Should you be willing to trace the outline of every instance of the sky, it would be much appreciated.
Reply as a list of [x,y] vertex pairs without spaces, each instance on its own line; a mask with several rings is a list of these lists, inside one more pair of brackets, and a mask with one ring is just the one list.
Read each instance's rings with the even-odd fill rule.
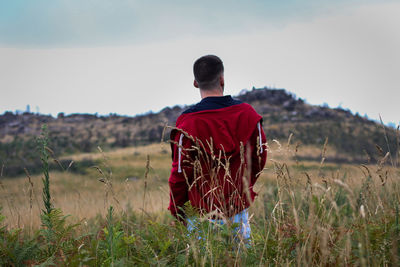
[[275,1],[264,0],[212,1],[208,0],[198,1],[171,0],[167,1],[121,0],[34,0],[0,0],[0,114],[6,111],[25,110],[28,104],[33,112],[56,115],[60,112],[135,115],[151,111],[156,112],[167,106],[193,104],[200,100],[199,90],[193,87],[192,63],[203,54],[216,54],[223,60],[225,68],[225,94],[237,95],[243,89],[264,87],[283,88],[313,104],[344,108],[376,120],[381,116],[384,123],[400,124],[400,110],[397,106],[400,99],[400,1],[386,0],[297,0]]

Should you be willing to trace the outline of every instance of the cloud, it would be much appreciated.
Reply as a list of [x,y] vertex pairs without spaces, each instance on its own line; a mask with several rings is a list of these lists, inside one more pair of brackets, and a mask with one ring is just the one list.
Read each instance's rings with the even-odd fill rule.
[[[73,0],[34,0],[0,1],[0,46],[35,48],[125,45],[164,41],[194,36],[201,37],[218,36],[222,35],[255,32],[262,28],[271,28],[282,27],[295,21],[308,21],[318,16],[327,15],[344,7],[348,8],[358,4],[360,0],[340,0],[322,5],[320,0],[298,1],[300,0],[278,1],[251,0],[243,1],[235,1],[223,0],[219,1],[205,0],[201,1],[163,0],[152,1],[126,0],[87,0],[83,1]],[[363,2],[375,2],[378,0],[369,0]]]
[[0,106],[2,110],[22,108],[29,103],[32,107],[39,106],[42,112],[55,114],[62,111],[68,113],[74,112],[136,114],[152,110],[156,111],[168,105],[196,103],[199,99],[199,94],[192,86],[192,65],[195,59],[204,54],[218,54],[225,62],[226,94],[236,94],[243,88],[270,86],[283,87],[314,104],[327,103],[331,106],[341,105],[377,119],[379,112],[385,121],[399,122],[396,102],[400,97],[398,88],[399,80],[397,73],[400,68],[400,35],[398,31],[400,4],[371,4],[302,22],[292,23],[280,28],[260,27],[248,33],[234,33],[198,37],[190,35],[158,42],[119,46],[81,47],[42,49],[0,48],[0,88],[2,95]]

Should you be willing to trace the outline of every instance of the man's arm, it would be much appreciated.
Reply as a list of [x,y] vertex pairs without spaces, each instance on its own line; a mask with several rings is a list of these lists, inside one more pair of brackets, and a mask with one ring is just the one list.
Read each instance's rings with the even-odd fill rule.
[[264,167],[267,159],[267,151],[266,142],[267,142],[265,134],[262,127],[262,122],[260,121],[257,125],[250,139],[252,150],[251,160],[252,168],[250,187],[253,187]]
[[180,132],[176,132],[173,138],[171,146],[172,152],[172,165],[171,174],[169,178],[170,196],[170,203],[168,208],[173,216],[175,216],[178,220],[183,221],[185,217],[183,209],[184,204],[189,200],[188,195],[188,185],[190,181],[186,181],[191,179],[191,175],[193,175],[193,169],[188,159],[189,151],[187,150],[191,148],[191,141],[187,138]]

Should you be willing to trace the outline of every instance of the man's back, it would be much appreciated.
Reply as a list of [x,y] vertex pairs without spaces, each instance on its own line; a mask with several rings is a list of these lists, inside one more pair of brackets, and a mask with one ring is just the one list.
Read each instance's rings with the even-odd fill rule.
[[206,97],[199,103],[186,111],[178,118],[175,129],[171,134],[173,157],[173,166],[169,180],[171,191],[171,200],[169,208],[172,214],[176,215],[187,200],[202,214],[212,212],[229,217],[247,208],[254,199],[255,194],[253,190],[253,186],[265,163],[266,157],[266,151],[263,145],[266,141],[261,126],[261,116],[257,114],[251,106],[234,99],[229,96],[222,96],[218,97]]

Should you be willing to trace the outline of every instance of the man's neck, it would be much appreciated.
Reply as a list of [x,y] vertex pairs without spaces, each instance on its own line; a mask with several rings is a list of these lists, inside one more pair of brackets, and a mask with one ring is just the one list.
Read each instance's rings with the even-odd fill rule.
[[206,98],[207,97],[219,97],[223,96],[223,90],[219,89],[214,89],[216,90],[200,90],[200,94],[202,99]]

